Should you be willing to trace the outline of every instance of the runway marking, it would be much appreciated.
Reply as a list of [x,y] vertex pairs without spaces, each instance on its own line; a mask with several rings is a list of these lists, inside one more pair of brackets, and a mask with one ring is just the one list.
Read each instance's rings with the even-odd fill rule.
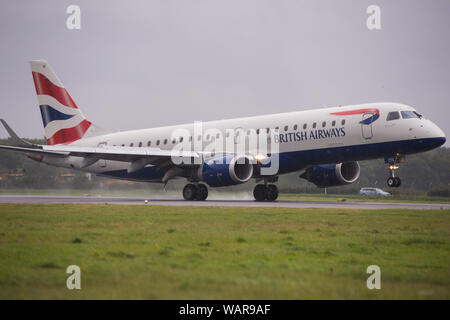
[[288,201],[262,202],[226,199],[220,200],[194,201],[187,201],[177,198],[171,198],[157,199],[138,197],[118,197],[88,196],[51,196],[29,195],[0,195],[0,203],[47,204],[45,203],[55,204],[59,203],[80,204],[106,204],[141,205],[146,205],[144,201],[148,200],[148,205],[177,206],[213,206],[236,207],[271,207],[294,208],[307,208],[360,209],[410,209],[429,210],[450,209],[450,204],[426,203],[393,203],[371,202],[332,202],[310,201]]

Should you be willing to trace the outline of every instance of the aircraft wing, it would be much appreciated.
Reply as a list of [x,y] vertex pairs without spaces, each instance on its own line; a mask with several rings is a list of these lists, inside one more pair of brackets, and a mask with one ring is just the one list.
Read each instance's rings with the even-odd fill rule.
[[199,156],[198,152],[188,151],[170,151],[153,148],[123,147],[111,147],[107,146],[103,147],[88,147],[64,145],[56,145],[52,146],[42,145],[33,145],[33,147],[10,146],[0,145],[0,149],[5,149],[13,151],[36,154],[68,157],[69,156],[75,156],[87,159],[88,157],[92,162],[95,158],[96,161],[101,159],[128,162],[133,162],[142,159],[148,160],[147,164],[158,163],[162,160],[169,160],[173,157],[190,158],[198,158]]
[[64,145],[58,145],[48,146],[42,146],[44,152],[53,152],[65,154],[72,156],[85,157],[83,158],[95,156],[100,159],[128,162],[132,162],[142,158],[167,159],[174,157],[195,158],[199,157],[198,153],[190,151],[178,151],[162,150],[158,148],[130,147],[105,146],[103,147],[88,147]]
[[44,150],[40,147],[42,146],[34,145],[31,147],[11,146],[4,145],[0,145],[0,149],[4,149],[12,151],[23,152],[27,153],[45,155],[68,156],[68,153],[59,152],[47,151]]
[[13,146],[0,145],[0,149],[5,149],[18,152],[22,152],[30,154],[58,156],[65,157],[74,156],[83,158],[81,165],[82,168],[93,164],[100,159],[126,162],[130,162],[134,170],[149,164],[171,166],[173,158],[183,158],[186,164],[190,164],[190,159],[199,157],[200,156],[197,152],[191,151],[162,150],[158,148],[132,147],[105,146],[97,147],[90,147],[66,145],[40,145],[32,144],[21,139],[18,136],[7,124],[2,118],[0,122],[4,125],[12,139]]

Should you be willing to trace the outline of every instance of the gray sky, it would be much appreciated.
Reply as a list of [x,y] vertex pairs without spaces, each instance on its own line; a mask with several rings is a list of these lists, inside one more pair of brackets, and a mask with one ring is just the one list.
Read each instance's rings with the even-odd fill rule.
[[[110,130],[124,130],[191,122],[195,120],[209,120],[310,109],[318,107],[390,101],[412,105],[439,125],[448,136],[450,129],[449,117],[450,111],[450,0],[419,1],[343,0],[339,1],[261,0],[238,0],[80,1],[12,1],[0,0],[0,111],[0,117],[5,118],[22,137],[43,137],[43,128],[28,61],[32,59],[46,59],[51,64],[71,95],[88,119]],[[366,27],[366,9],[371,3],[381,6],[381,31],[369,31]],[[71,3],[81,6],[81,30],[67,30],[66,25],[66,9]],[[0,129],[0,137],[6,137],[5,131]]]

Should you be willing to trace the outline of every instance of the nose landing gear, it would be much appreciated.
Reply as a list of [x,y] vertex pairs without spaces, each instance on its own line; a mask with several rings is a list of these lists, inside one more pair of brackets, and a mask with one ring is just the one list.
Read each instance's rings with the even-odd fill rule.
[[277,186],[273,184],[267,184],[269,185],[263,184],[259,184],[255,186],[253,193],[254,196],[256,201],[263,201],[265,200],[270,201],[274,201],[278,198],[279,192]]
[[400,187],[401,185],[401,180],[400,178],[395,176],[395,169],[396,171],[399,167],[397,164],[400,162],[404,161],[404,158],[400,157],[395,157],[393,160],[389,161],[389,168],[390,176],[387,180],[387,183],[388,187]]
[[387,179],[387,183],[388,187],[400,187],[401,183],[401,179],[398,177],[390,177]]
[[183,189],[183,198],[186,200],[191,201],[195,200],[204,201],[208,196],[208,190],[205,184],[198,184],[188,183]]

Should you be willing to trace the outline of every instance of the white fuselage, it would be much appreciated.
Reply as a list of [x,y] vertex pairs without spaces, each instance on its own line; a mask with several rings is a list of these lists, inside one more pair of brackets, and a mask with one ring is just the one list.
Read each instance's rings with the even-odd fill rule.
[[[432,122],[422,117],[403,118],[387,120],[388,114],[392,112],[415,111],[412,107],[396,103],[373,103],[367,104],[319,109],[242,118],[203,122],[200,142],[192,144],[194,151],[206,150],[210,144],[215,143],[215,134],[220,132],[220,139],[225,138],[227,129],[242,129],[241,136],[233,139],[245,139],[246,132],[251,129],[257,130],[278,129],[275,139],[270,143],[277,143],[281,159],[280,163],[279,174],[295,171],[309,165],[324,163],[336,163],[344,161],[353,161],[392,156],[398,153],[406,154],[425,151],[442,144],[432,139],[445,139],[444,133]],[[117,147],[140,148],[157,148],[170,151],[181,138],[175,133],[183,130],[189,134],[182,139],[199,140],[193,124],[178,125],[113,133],[79,140],[70,145],[75,146],[113,148]],[[118,161],[103,160],[83,169],[84,171],[102,174],[126,169],[129,164]],[[81,159],[77,157],[70,157],[64,160],[46,156],[43,161],[50,164],[75,168]],[[158,181],[158,178],[143,177],[144,181]],[[137,180],[135,175],[131,180]],[[216,152],[223,151],[215,148]]]

